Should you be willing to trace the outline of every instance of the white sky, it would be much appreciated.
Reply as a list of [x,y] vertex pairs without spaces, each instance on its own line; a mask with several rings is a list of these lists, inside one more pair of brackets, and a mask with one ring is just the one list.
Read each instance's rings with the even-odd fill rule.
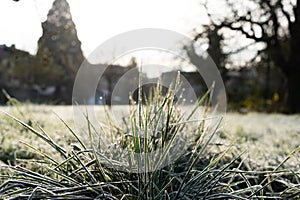
[[[104,1],[100,0],[68,0],[71,10],[72,16],[77,28],[78,36],[82,43],[83,52],[86,57],[103,42],[116,35],[124,32],[139,28],[161,28],[173,30],[187,35],[196,27],[205,22],[205,10],[200,5],[198,0],[153,0],[149,1],[143,0],[108,0]],[[5,44],[9,46],[14,43],[17,48],[28,51],[32,54],[35,54],[37,49],[37,42],[42,33],[41,22],[45,21],[48,12],[52,5],[53,0],[20,0],[18,3],[11,0],[0,0],[0,6],[1,10],[0,15],[0,44]]]
[[[205,8],[200,4],[201,0],[117,0],[67,0],[70,6],[72,17],[76,25],[79,40],[82,42],[82,49],[85,57],[88,58],[91,53],[104,42],[117,35],[125,32],[140,28],[160,28],[172,30],[191,37],[193,29],[209,23],[207,17]],[[8,46],[15,44],[16,48],[28,51],[32,54],[35,54],[37,50],[37,41],[42,35],[42,30],[41,23],[45,21],[54,0],[21,0],[17,3],[12,0],[0,0],[0,44],[5,44]],[[151,51],[150,54],[130,54],[126,57],[118,59],[113,63],[126,65],[131,57],[136,57],[138,63],[149,64],[146,62],[163,64],[171,68],[176,67],[193,70],[195,68],[188,63],[174,62],[174,58],[165,54],[156,57]],[[245,62],[245,57],[250,57],[254,55],[256,50],[253,51],[247,50],[246,54],[236,54],[231,57],[236,62]],[[220,15],[226,11],[225,6],[218,0],[216,0],[213,6],[215,14]],[[243,45],[247,40],[236,37],[237,41],[233,43],[233,47]],[[90,62],[94,62],[89,59]]]

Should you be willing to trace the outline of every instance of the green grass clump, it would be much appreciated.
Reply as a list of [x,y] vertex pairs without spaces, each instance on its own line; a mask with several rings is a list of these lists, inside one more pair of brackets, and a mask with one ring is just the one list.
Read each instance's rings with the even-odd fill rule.
[[[211,143],[212,138],[218,131],[219,126],[214,127],[212,132],[207,128],[206,119],[197,122],[190,120],[199,108],[209,110],[209,98],[212,88],[202,97],[190,113],[182,113],[175,98],[175,92],[179,86],[179,81],[165,94],[161,94],[162,90],[159,84],[154,89],[148,100],[142,105],[142,92],[140,88],[138,104],[131,106],[130,116],[121,124],[114,123],[111,119],[108,111],[106,125],[100,124],[101,134],[96,130],[95,125],[90,122],[89,116],[85,114],[89,140],[82,139],[81,135],[71,128],[66,122],[62,121],[76,142],[71,149],[67,150],[48,135],[41,127],[35,128],[12,116],[8,115],[51,147],[59,156],[42,151],[27,143],[23,144],[37,155],[34,160],[22,161],[31,163],[32,167],[27,169],[21,165],[1,165],[1,173],[0,198],[19,199],[156,199],[257,199],[278,198],[297,199],[300,189],[298,172],[280,169],[282,165],[300,149],[296,149],[278,167],[268,171],[253,171],[245,170],[244,161],[241,157],[243,153],[238,154],[231,159],[226,159],[226,151],[211,154],[206,150]],[[107,135],[114,142],[115,147],[122,151],[103,151],[100,147],[100,135]],[[175,158],[169,155],[179,145],[181,140],[190,141],[184,144],[185,150]],[[169,159],[173,160],[166,165],[160,165]],[[128,157],[120,158],[125,151]],[[153,153],[155,157],[148,157],[148,153]],[[141,155],[136,157],[131,155]]]

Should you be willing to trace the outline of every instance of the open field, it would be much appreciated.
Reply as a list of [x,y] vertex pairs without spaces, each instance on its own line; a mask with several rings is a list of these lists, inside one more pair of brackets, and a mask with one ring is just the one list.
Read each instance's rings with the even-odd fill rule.
[[[145,173],[135,173],[124,171],[99,164],[97,156],[93,150],[87,149],[85,147],[59,118],[68,124],[69,128],[76,131],[73,108],[69,106],[22,105],[10,107],[0,107],[1,111],[5,112],[21,120],[30,127],[26,128],[5,114],[1,112],[0,131],[0,166],[2,166],[0,176],[0,199],[2,194],[6,197],[21,197],[25,199],[36,196],[39,198],[54,197],[91,199],[111,197],[107,199],[183,199],[199,199],[203,198],[212,199],[263,199],[270,197],[277,199],[299,199],[299,183],[300,157],[299,153],[300,133],[300,115],[292,115],[252,113],[244,115],[236,113],[227,113],[222,129],[216,133],[209,144],[197,142],[191,146],[193,150],[186,152],[175,162],[160,169]],[[105,113],[103,107],[99,106],[96,109],[96,118],[103,118]],[[131,140],[125,140],[126,147],[135,150],[136,146],[131,147]],[[29,130],[31,126],[43,134],[34,134]],[[46,133],[54,140],[49,140],[47,135],[42,132]],[[12,164],[9,169],[5,164]],[[143,147],[139,146],[139,153]],[[175,127],[181,126],[177,123]],[[44,141],[40,138],[45,137]]]
[[[273,166],[279,163],[291,152],[300,145],[300,115],[267,114],[261,113],[251,113],[247,114],[231,113],[226,113],[225,122],[220,133],[215,136],[214,142],[219,144],[217,148],[213,145],[214,152],[221,148],[230,148],[236,153],[245,151],[245,155],[254,166],[264,167],[269,166]],[[57,115],[67,122],[71,127],[75,129],[74,118],[74,114],[72,106],[42,106],[27,105],[19,107],[1,107],[0,110],[11,114],[26,122],[34,124],[37,123],[50,135],[57,141],[63,144],[68,148],[68,144],[72,142],[68,131],[64,124],[59,119]],[[6,148],[19,150],[22,145],[19,141],[24,141],[36,146],[43,148],[43,142],[36,140],[36,137],[27,131],[20,125],[8,118],[1,112],[0,131],[0,140],[1,144],[0,151],[4,152]],[[300,155],[296,155],[286,163],[293,168],[300,168]],[[104,114],[103,107],[98,107],[96,113]]]

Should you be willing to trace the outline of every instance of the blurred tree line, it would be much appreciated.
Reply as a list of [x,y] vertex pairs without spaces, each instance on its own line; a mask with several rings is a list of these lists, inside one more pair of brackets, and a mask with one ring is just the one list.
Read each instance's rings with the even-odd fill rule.
[[[201,2],[206,10],[209,22],[195,29],[194,40],[204,45],[208,53],[218,67],[223,78],[226,86],[229,105],[235,109],[242,107],[257,110],[281,111],[293,113],[300,112],[300,77],[300,19],[300,0],[230,0],[210,1]],[[16,49],[14,46],[10,47],[2,46],[0,50],[0,84],[1,88],[19,89],[38,90],[38,96],[51,86],[55,90],[50,90],[52,99],[59,102],[71,103],[73,82],[77,71],[84,58],[81,49],[81,43],[78,38],[75,25],[72,19],[69,6],[66,0],[56,0],[48,14],[47,19],[42,25],[43,35],[38,42],[38,50],[35,56]],[[193,65],[205,65],[207,59],[205,55],[199,55],[194,45],[190,44],[184,47]],[[123,72],[123,68],[116,67],[113,73],[108,73],[104,82],[108,85],[103,91],[110,91],[117,72]],[[49,99],[48,95],[44,96]]]
[[[264,79],[262,83],[257,82],[257,86],[253,85],[253,91],[247,95],[256,103],[262,102],[262,108],[273,102],[280,101],[281,108],[278,110],[293,113],[300,112],[300,41],[300,0],[225,0],[223,1],[208,1],[202,2],[206,10],[209,20],[209,24],[202,26],[200,30],[195,30],[195,41],[199,41],[208,45],[207,51],[216,64],[219,68],[225,82],[233,69],[245,70],[247,68],[255,67],[259,73],[259,75],[263,75]],[[193,45],[186,47],[187,52],[190,57],[192,62],[201,56],[197,55]],[[228,92],[229,101],[234,103],[246,97],[240,97],[238,92]],[[234,59],[238,53],[243,60],[237,63]],[[274,81],[280,82],[280,85],[274,89]],[[228,91],[232,91],[232,88],[227,88]],[[255,54],[250,54],[250,51],[255,52]],[[242,84],[247,84],[247,79]],[[242,85],[238,85],[237,87],[242,87]],[[259,94],[253,94],[254,91]],[[195,66],[198,63],[194,62]],[[275,106],[279,107],[279,104]],[[271,75],[278,74],[275,76]]]

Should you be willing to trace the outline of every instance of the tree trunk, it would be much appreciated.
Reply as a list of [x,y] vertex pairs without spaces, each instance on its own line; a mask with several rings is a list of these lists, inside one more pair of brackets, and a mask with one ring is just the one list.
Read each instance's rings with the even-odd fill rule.
[[[299,35],[292,38],[291,54],[292,53],[288,68],[288,75],[287,73],[288,81],[288,101],[291,113],[300,113],[300,39]],[[300,32],[300,26],[298,26],[298,35]]]
[[[290,112],[293,113],[300,113],[300,38],[299,36],[295,36],[292,41],[291,52],[292,53],[290,63],[289,61],[288,72],[287,76],[288,78],[288,103],[290,108]],[[300,30],[300,27],[297,29]]]
[[293,113],[300,113],[300,92],[299,88],[300,84],[300,79],[299,74],[295,73],[294,74],[292,73],[288,80],[288,103],[290,108],[290,112]]
[[294,8],[294,13],[295,21],[291,24],[290,28],[291,40],[291,55],[290,60],[288,67],[287,75],[288,79],[288,103],[290,108],[290,112],[293,113],[300,113],[300,0],[297,0],[297,4]]

